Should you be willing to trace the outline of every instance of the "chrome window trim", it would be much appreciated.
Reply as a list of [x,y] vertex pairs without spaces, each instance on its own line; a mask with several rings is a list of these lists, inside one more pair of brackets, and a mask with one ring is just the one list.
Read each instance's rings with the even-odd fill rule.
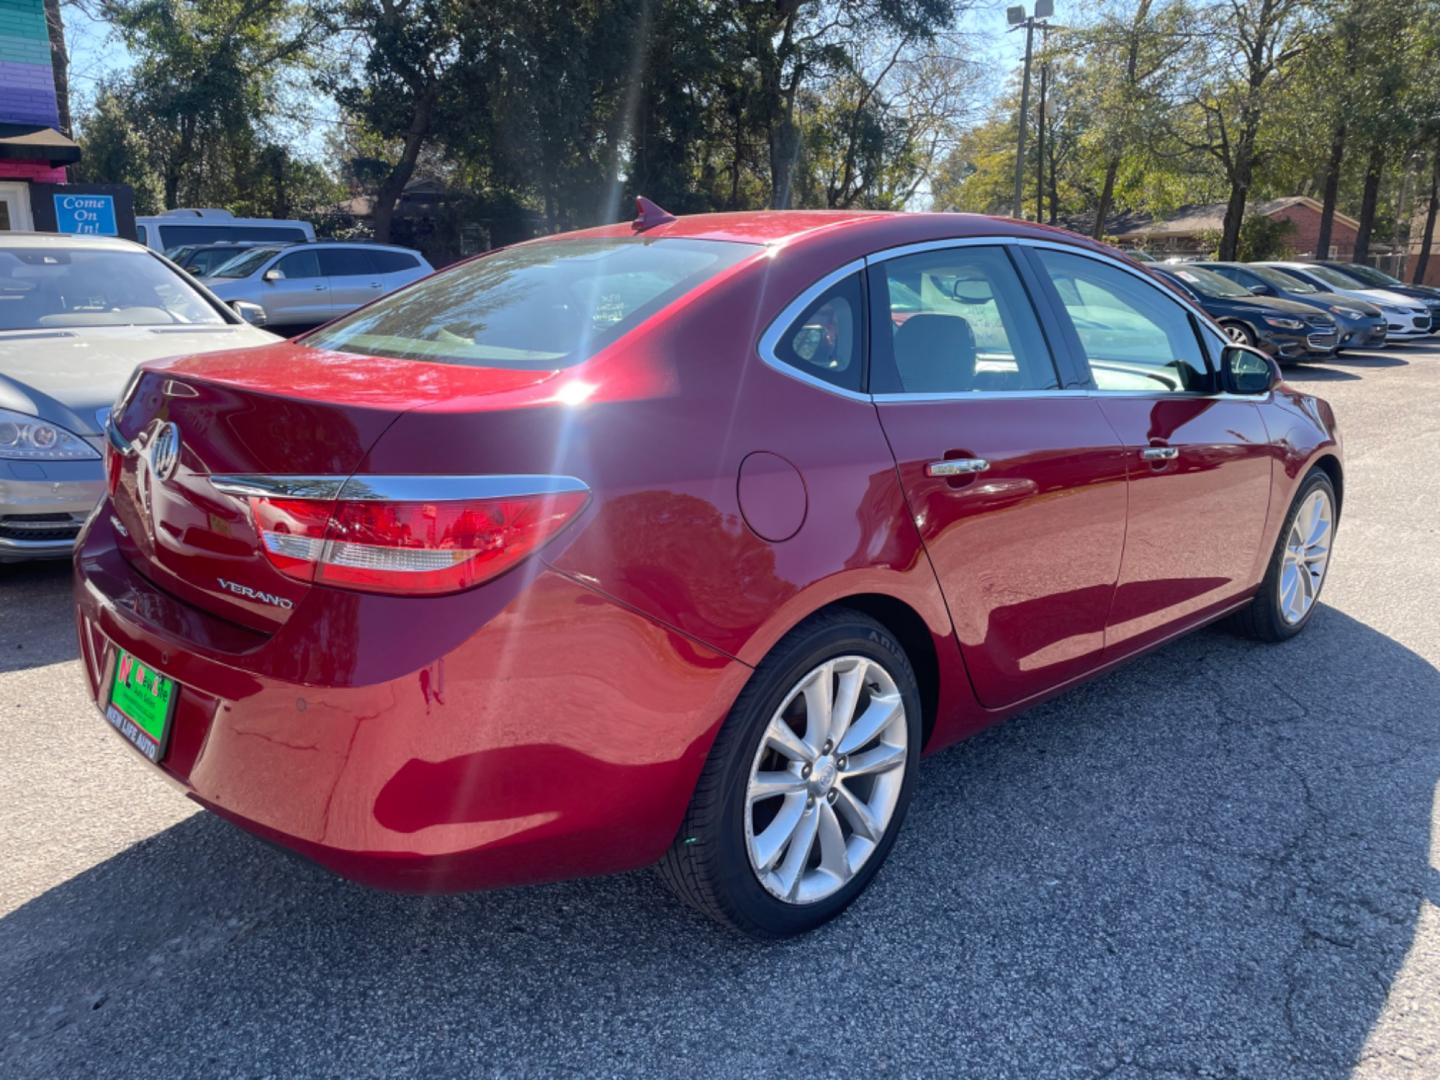
[[1060,388],[1048,390],[1022,391],[968,391],[948,393],[900,393],[872,395],[875,404],[897,404],[951,401],[983,401],[1001,399],[1072,398],[1078,397],[1104,399],[1131,398],[1135,399],[1155,397],[1157,393],[1163,393],[1168,397],[1202,400],[1259,402],[1269,399],[1273,391],[1255,395],[1226,392],[1209,393],[1186,391],[1178,392],[1122,390],[1109,391],[1086,388]]
[[225,474],[210,476],[211,485],[223,493],[239,496],[308,498],[326,500],[410,502],[441,502],[589,492],[589,486],[576,477],[555,475],[398,475],[306,476],[262,474]]
[[1185,391],[1110,391],[1080,387],[1017,391],[959,391],[948,393],[915,393],[899,392],[868,394],[847,390],[810,375],[778,359],[774,350],[783,332],[822,293],[850,274],[897,258],[953,248],[1021,246],[1054,250],[1087,258],[1123,270],[1200,320],[1201,329],[1215,333],[1212,317],[1186,297],[1167,287],[1141,268],[1113,256],[1071,243],[1026,237],[995,235],[941,239],[907,244],[871,253],[836,269],[810,286],[780,312],[761,336],[757,352],[764,363],[781,374],[843,398],[877,404],[884,402],[908,403],[1053,397],[1098,396],[1107,398],[1168,396],[1220,400],[1260,401],[1259,396]]
[[[849,400],[868,403],[872,400],[871,395],[841,387],[796,368],[779,358],[776,350],[782,335],[810,304],[831,287],[853,274],[862,272],[866,266],[866,258],[860,258],[850,262],[824,276],[803,291],[780,312],[761,335],[757,348],[758,355],[765,364],[779,373],[795,380]],[[867,325],[866,313],[861,312],[861,324]]]
[[1213,321],[1211,317],[1187,298],[1165,287],[1141,268],[1108,254],[1070,243],[1027,237],[989,236],[960,238],[923,242],[884,250],[867,256],[865,262],[870,265],[913,254],[956,247],[1009,245],[1054,250],[1095,260],[1125,271],[1207,323]]

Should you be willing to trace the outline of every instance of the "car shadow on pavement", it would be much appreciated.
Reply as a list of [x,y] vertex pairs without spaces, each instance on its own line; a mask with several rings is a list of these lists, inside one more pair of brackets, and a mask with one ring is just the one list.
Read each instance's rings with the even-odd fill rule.
[[1347,353],[1326,358],[1325,363],[1372,369],[1383,369],[1409,366],[1411,361],[1392,352],[1386,353]]
[[[1323,366],[1320,361],[1309,361],[1302,364],[1293,364],[1285,366],[1281,371],[1285,381],[1292,384],[1308,382],[1328,382],[1359,381],[1363,376],[1350,371]],[[1327,359],[1323,363],[1335,362]]]
[[1195,635],[928,760],[893,860],[848,915],[804,939],[765,945],[738,939],[679,906],[648,873],[457,897],[410,897],[366,891],[275,851],[209,815],[198,814],[61,884],[0,920],[0,1073],[8,1077],[86,1075],[432,1075],[485,1073],[768,1074],[783,1070],[1043,1076],[1160,1075],[1343,1076],[1361,1056],[1411,944],[1421,903],[1440,899],[1429,857],[1440,755],[1440,674],[1423,658],[1338,611],[1323,607],[1303,637],[1261,648],[1216,630]]

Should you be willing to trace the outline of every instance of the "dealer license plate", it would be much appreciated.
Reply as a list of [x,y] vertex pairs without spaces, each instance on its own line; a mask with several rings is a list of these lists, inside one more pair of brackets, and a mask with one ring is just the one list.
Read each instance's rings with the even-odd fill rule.
[[107,720],[129,741],[152,762],[158,762],[166,748],[170,726],[179,689],[175,682],[142,663],[123,650],[117,650],[109,695],[104,710]]

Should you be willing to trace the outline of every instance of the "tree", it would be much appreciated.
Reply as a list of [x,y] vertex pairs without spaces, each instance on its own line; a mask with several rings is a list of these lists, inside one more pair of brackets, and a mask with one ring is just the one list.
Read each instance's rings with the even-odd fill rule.
[[311,8],[295,0],[102,0],[101,9],[137,58],[123,90],[161,178],[164,206],[175,207],[183,201],[203,202],[212,193],[227,197],[233,189],[236,154],[246,152],[257,140],[256,120],[274,113],[279,77],[285,65],[300,59],[322,26]]
[[373,227],[376,240],[389,241],[396,206],[424,149],[439,131],[457,143],[469,129],[469,120],[485,105],[475,101],[468,110],[462,98],[462,40],[477,8],[460,0],[340,0],[327,16],[339,35],[343,53],[358,49],[363,57],[359,64],[333,63],[318,82],[332,94],[348,116],[398,148],[394,160],[387,162],[374,199]]
[[745,44],[756,79],[749,98],[750,115],[765,136],[768,152],[771,207],[786,208],[792,205],[794,170],[801,151],[802,133],[797,114],[802,89],[817,80],[852,70],[843,42],[894,37],[906,44],[931,41],[939,30],[951,24],[958,8],[956,0],[841,0],[829,4],[816,0],[752,0],[731,5],[732,28]]
[[1208,154],[1221,166],[1229,191],[1219,250],[1221,260],[1236,259],[1242,223],[1263,155],[1261,130],[1306,44],[1312,10],[1306,0],[1227,0],[1207,10],[1201,24],[1198,50],[1189,62],[1200,75],[1190,100],[1197,118],[1180,137],[1191,150]]
[[1074,34],[1069,47],[1086,55],[1086,74],[1090,76],[1091,112],[1096,121],[1086,136],[1102,153],[1103,177],[1095,208],[1091,236],[1101,238],[1114,201],[1115,187],[1125,156],[1141,154],[1159,137],[1162,118],[1167,108],[1168,84],[1174,80],[1175,60],[1189,44],[1191,15],[1183,0],[1171,0],[1157,5],[1155,0],[1138,0],[1131,12],[1117,7],[1104,12],[1096,25]]
[[69,168],[69,175],[74,181],[126,184],[133,188],[136,213],[155,213],[164,207],[163,183],[152,159],[151,148],[141,134],[134,120],[139,106],[128,87],[123,84],[102,84],[90,109],[79,116],[76,135],[83,152],[80,161]]

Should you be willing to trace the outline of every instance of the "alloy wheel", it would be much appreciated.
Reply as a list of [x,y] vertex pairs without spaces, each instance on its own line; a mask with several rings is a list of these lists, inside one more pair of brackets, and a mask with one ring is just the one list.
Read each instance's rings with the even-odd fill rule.
[[890,826],[903,785],[909,740],[904,701],[893,677],[880,663],[866,656],[850,655],[830,659],[810,671],[792,688],[770,720],[751,765],[744,809],[746,843],[752,869],[767,892],[788,904],[810,904],[827,898],[851,880],[874,852]]
[[1280,613],[1287,624],[1295,625],[1305,618],[1318,597],[1328,564],[1333,530],[1333,510],[1328,492],[1322,486],[1313,491],[1303,502],[1293,520],[1287,539],[1278,586]]
[[1250,339],[1249,335],[1244,327],[1237,324],[1230,323],[1223,326],[1224,333],[1233,342],[1240,344],[1248,344]]

